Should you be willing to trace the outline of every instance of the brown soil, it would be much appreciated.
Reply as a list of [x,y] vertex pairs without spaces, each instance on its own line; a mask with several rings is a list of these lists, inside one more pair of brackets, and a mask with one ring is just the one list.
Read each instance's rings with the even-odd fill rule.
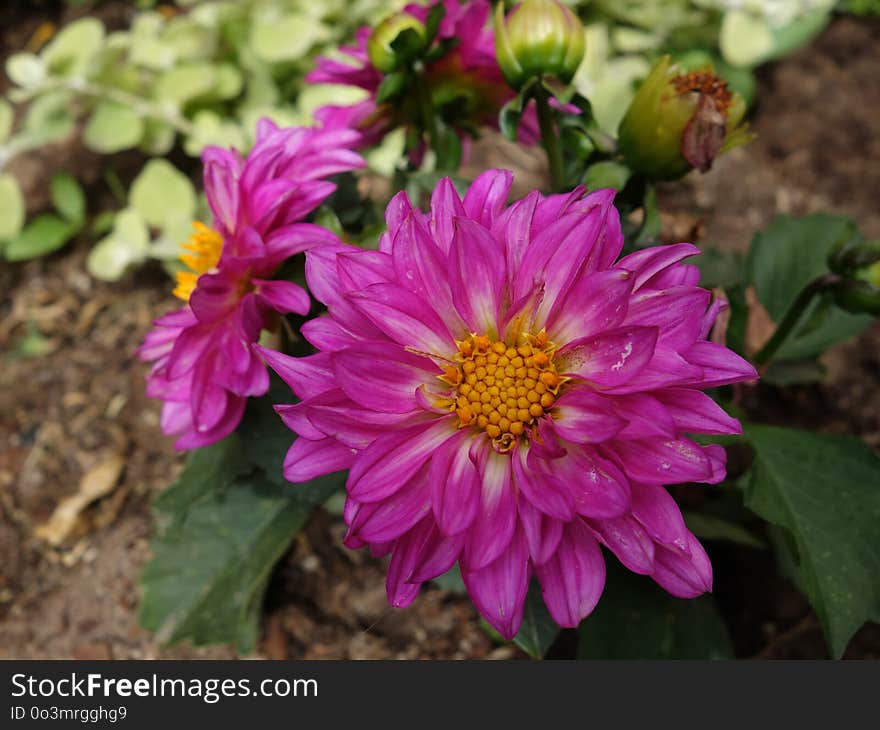
[[[158,430],[159,405],[143,398],[144,367],[131,357],[153,318],[173,306],[168,279],[159,270],[142,270],[114,286],[93,281],[83,268],[90,241],[80,241],[59,254],[21,266],[0,265],[0,368],[0,658],[69,658],[232,657],[231,648],[160,647],[137,625],[138,574],[147,557],[152,523],[149,502],[179,471],[182,459]],[[813,46],[762,72],[756,142],[721,159],[712,173],[663,188],[666,233],[673,237],[695,230],[709,243],[742,248],[778,212],[838,211],[856,216],[866,234],[880,237],[876,192],[880,189],[880,22],[838,19]],[[385,602],[382,563],[341,547],[341,518],[320,512],[278,567],[270,587],[258,656],[274,658],[519,657],[517,650],[492,645],[468,600],[433,587],[407,610],[389,610]],[[783,658],[818,658],[827,656],[818,625],[803,597],[776,575],[766,553],[743,557],[720,548],[713,555],[722,588],[719,595],[732,623],[738,655]],[[880,327],[828,353],[829,377],[821,386],[759,391],[760,402],[769,404],[755,418],[860,435],[880,447]],[[107,494],[85,511],[66,540],[54,548],[35,535],[62,498],[76,492],[82,477],[95,465],[121,455],[126,468]],[[58,160],[44,155],[23,161],[18,169],[29,189],[40,189]],[[880,658],[880,626],[867,626],[853,641],[847,656]],[[40,20],[31,18],[1,36],[6,51],[21,47]]]

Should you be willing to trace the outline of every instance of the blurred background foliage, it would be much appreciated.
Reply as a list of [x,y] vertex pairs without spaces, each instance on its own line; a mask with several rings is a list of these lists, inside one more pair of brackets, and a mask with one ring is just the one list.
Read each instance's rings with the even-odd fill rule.
[[[188,236],[192,219],[206,212],[186,158],[197,158],[207,144],[248,149],[257,118],[268,116],[280,124],[308,124],[314,109],[328,103],[352,103],[360,98],[361,91],[303,83],[316,55],[331,53],[362,25],[374,22],[405,3],[375,0],[180,0],[174,5],[139,0],[126,28],[109,31],[97,17],[85,16],[58,28],[47,22],[32,37],[26,49],[7,58],[8,91],[0,101],[0,253],[13,262],[52,253],[86,228],[97,241],[88,263],[91,274],[102,279],[117,279],[130,267],[157,258],[173,269],[179,242]],[[637,86],[660,53],[671,53],[680,64],[691,68],[711,63],[750,102],[754,95],[753,68],[807,43],[827,24],[836,3],[828,0],[572,0],[587,27],[587,54],[574,82],[577,90],[590,100],[600,128],[613,136]],[[115,211],[89,210],[80,183],[65,173],[52,179],[51,199],[55,210],[26,220],[26,202],[16,178],[5,168],[15,157],[75,135],[92,151],[108,157],[112,174],[105,176],[120,205]],[[390,176],[400,158],[403,140],[394,134],[368,156],[372,169]],[[142,154],[143,166],[127,190],[112,170],[113,155],[133,148]],[[877,2],[849,0],[840,7],[857,12],[877,12]],[[102,4],[85,0],[67,0],[67,5],[89,9]]]

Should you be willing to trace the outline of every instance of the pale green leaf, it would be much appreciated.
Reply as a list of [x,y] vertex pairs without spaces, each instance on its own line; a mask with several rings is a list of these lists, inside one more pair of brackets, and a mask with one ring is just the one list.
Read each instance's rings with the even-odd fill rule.
[[271,13],[266,13],[257,18],[251,30],[250,45],[259,58],[270,63],[282,61],[295,60],[303,57],[316,44],[326,41],[329,37],[329,30],[319,19],[302,14],[291,14],[278,17]]
[[178,170],[169,162],[163,159],[153,159],[148,162],[132,184],[129,196],[130,205],[139,212],[145,222],[151,227],[162,228],[168,220],[177,221],[184,217],[191,221],[194,217],[196,205],[196,196],[195,189],[189,178]]
[[85,193],[77,180],[67,173],[57,173],[52,178],[50,186],[51,198],[56,209],[66,221],[76,226],[81,226],[85,218],[86,208]]
[[65,26],[58,33],[45,47],[40,54],[51,74],[81,76],[85,74],[92,59],[102,48],[105,38],[104,25],[94,17],[84,17]]
[[27,225],[23,229],[18,236],[7,243],[4,250],[6,258],[11,261],[27,260],[48,254],[61,248],[75,233],[78,227],[71,224],[54,215],[46,214],[37,217]]
[[4,99],[0,98],[0,144],[4,144],[11,134],[14,118],[14,111],[10,103]]
[[25,52],[12,54],[6,61],[6,72],[12,82],[26,89],[32,89],[38,87],[45,81],[47,73],[44,61],[34,54]]
[[789,531],[796,545],[799,563],[800,582],[811,601],[822,624],[832,657],[841,656],[853,634],[867,621],[880,618],[880,458],[859,440],[848,436],[828,435],[775,427],[750,425],[745,432],[755,450],[755,460],[746,495],[746,505],[766,520]]
[[17,180],[12,174],[0,174],[0,241],[15,238],[21,231],[25,217],[25,203]]
[[736,66],[754,66],[766,60],[772,55],[775,45],[775,41],[768,22],[763,16],[743,10],[736,10],[726,13],[722,22],[719,39],[720,48],[725,60]]
[[134,110],[127,106],[114,102],[103,100],[98,102],[84,130],[84,141],[93,150],[100,153],[109,154],[137,146],[143,137],[145,128],[144,121]]
[[117,215],[111,233],[97,244],[92,250],[87,260],[87,268],[90,274],[99,279],[111,281],[117,280],[132,266],[145,260],[149,253],[149,232],[143,219],[137,211],[132,209],[125,209]]

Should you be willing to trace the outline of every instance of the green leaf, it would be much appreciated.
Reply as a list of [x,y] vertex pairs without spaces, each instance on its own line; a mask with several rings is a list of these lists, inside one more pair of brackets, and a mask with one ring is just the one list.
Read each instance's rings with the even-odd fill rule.
[[376,104],[382,104],[398,96],[407,86],[409,82],[409,75],[405,72],[397,72],[385,75],[376,93]]
[[4,99],[0,98],[0,144],[4,144],[11,134],[14,120],[14,110],[10,103]]
[[116,216],[112,232],[94,246],[86,262],[87,269],[91,275],[101,280],[114,281],[122,277],[128,268],[145,260],[150,252],[150,241],[149,232],[143,219],[137,211],[129,208],[122,211]]
[[186,640],[199,644],[235,642],[240,652],[251,652],[256,642],[262,598],[273,567],[316,506],[324,502],[336,485],[286,485],[250,463],[238,433],[223,442],[194,454],[178,481],[155,502],[160,525],[152,545],[153,558],[140,576],[144,594],[139,617],[143,626],[157,633],[158,641],[171,643]]
[[559,626],[554,622],[545,605],[540,588],[537,582],[533,581],[529,588],[525,604],[522,624],[520,629],[513,641],[533,659],[542,659],[555,640],[560,630]]
[[6,72],[12,82],[26,89],[33,89],[41,85],[46,80],[46,69],[44,61],[39,57],[31,53],[15,53],[8,58],[6,64]]
[[608,160],[594,163],[587,168],[583,178],[583,183],[590,191],[605,188],[611,188],[618,191],[623,190],[631,175],[631,170],[626,166],[617,162]]
[[302,58],[315,45],[329,39],[329,30],[317,17],[301,14],[290,14],[279,18],[267,13],[256,19],[251,29],[250,46],[259,59],[272,63]]
[[775,40],[767,20],[761,16],[744,10],[736,10],[725,14],[720,30],[719,43],[721,51],[725,59],[734,66],[754,66],[771,57],[775,46]]
[[841,657],[852,635],[867,621],[880,618],[880,459],[863,443],[853,437],[812,433],[776,427],[750,425],[745,432],[755,450],[755,460],[746,495],[746,505],[766,520],[789,531],[797,547],[801,582],[821,621],[832,657]]
[[145,129],[144,120],[133,110],[129,107],[118,103],[105,100],[101,100],[97,104],[85,127],[83,138],[88,147],[97,152],[104,154],[109,154],[137,146],[143,137]]
[[744,263],[742,254],[736,251],[708,247],[703,249],[702,255],[691,260],[700,270],[700,285],[707,288],[721,287],[727,289],[742,283],[744,275]]
[[0,241],[15,238],[21,231],[25,217],[25,203],[17,180],[12,174],[0,174]]
[[733,652],[728,632],[711,596],[688,600],[672,597],[647,577],[632,573],[609,561],[605,590],[596,610],[580,624],[577,658],[583,659],[733,659]]
[[682,512],[688,529],[699,538],[705,540],[717,540],[729,542],[757,549],[765,549],[767,544],[743,526],[731,521],[713,515],[696,512]]
[[54,215],[44,214],[36,218],[27,225],[16,238],[9,241],[5,248],[5,256],[10,261],[18,261],[30,259],[45,255],[59,249],[76,233],[78,226],[74,226]]
[[41,94],[30,103],[24,119],[22,133],[36,145],[47,144],[64,139],[72,133],[76,124],[76,120],[71,110],[72,95],[65,91],[57,91]]
[[196,196],[195,189],[189,178],[164,159],[153,159],[148,162],[132,184],[129,196],[130,205],[139,212],[148,225],[155,228],[160,228],[169,220],[178,220],[182,218],[193,219],[196,207]]
[[[857,234],[854,222],[846,217],[821,214],[800,218],[779,216],[753,239],[746,264],[746,281],[753,285],[759,299],[775,322],[779,322],[802,289],[816,278],[828,272],[828,256],[837,245]],[[803,359],[820,353],[829,346],[848,339],[861,331],[873,320],[869,317],[845,313],[834,307],[829,298],[815,301],[777,355],[777,359]]]
[[92,59],[102,48],[105,38],[104,25],[94,17],[84,17],[65,26],[58,33],[46,46],[40,54],[51,74],[80,76],[85,74]]
[[773,360],[761,377],[762,382],[784,387],[819,382],[823,380],[827,372],[825,367],[815,359]]
[[52,178],[50,187],[51,197],[55,208],[67,222],[79,227],[84,223],[86,208],[86,201],[84,192],[77,180],[67,173],[57,173]]

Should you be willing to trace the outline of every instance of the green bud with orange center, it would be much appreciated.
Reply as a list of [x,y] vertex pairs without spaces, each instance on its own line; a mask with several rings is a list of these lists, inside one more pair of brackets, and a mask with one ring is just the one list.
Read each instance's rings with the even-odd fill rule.
[[668,55],[658,61],[632,101],[620,125],[618,148],[631,168],[654,180],[667,180],[679,178],[695,167],[702,172],[708,171],[717,156],[734,147],[748,143],[754,136],[742,122],[746,109],[745,103],[740,95],[729,90],[726,83],[715,75],[711,67],[685,72],[674,65]]
[[373,31],[367,43],[367,51],[370,62],[376,69],[384,73],[391,73],[403,67],[411,58],[406,44],[401,47],[399,40],[406,34],[410,34],[424,43],[426,36],[426,28],[424,24],[408,13],[402,12],[390,16],[377,25]]
[[495,19],[495,40],[497,61],[505,78],[513,88],[520,89],[530,80],[546,76],[553,77],[566,84],[570,82],[579,67],[585,53],[585,30],[580,20],[571,9],[556,0],[525,0],[516,6],[505,17],[503,1],[497,4]]

